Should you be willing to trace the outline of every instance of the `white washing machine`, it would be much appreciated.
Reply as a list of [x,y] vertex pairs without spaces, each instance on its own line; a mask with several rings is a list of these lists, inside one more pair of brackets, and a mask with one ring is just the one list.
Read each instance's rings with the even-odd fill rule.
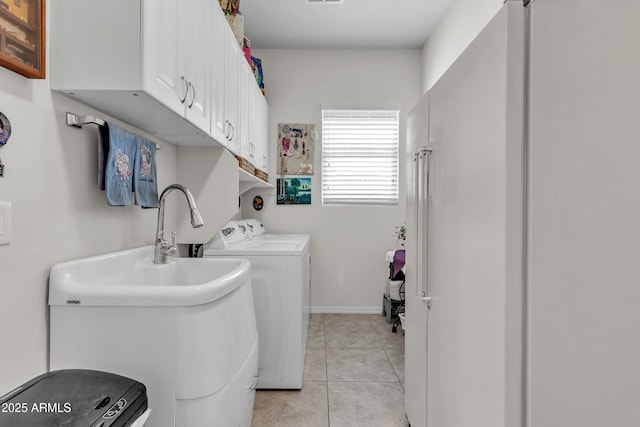
[[259,351],[259,380],[257,389],[302,389],[303,373],[310,308],[310,242],[309,235],[299,234],[268,234],[261,223],[256,220],[240,220],[227,223],[204,248],[203,257],[219,257],[224,256],[249,259],[251,266],[251,278],[258,331]]

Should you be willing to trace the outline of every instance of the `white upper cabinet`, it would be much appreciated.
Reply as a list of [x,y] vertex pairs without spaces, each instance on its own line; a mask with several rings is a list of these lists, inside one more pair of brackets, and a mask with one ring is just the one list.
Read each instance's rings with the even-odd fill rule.
[[239,54],[240,50],[230,29],[226,28],[225,34],[226,38],[224,59],[226,80],[225,78],[223,111],[224,121],[224,132],[226,139],[226,145],[233,153],[239,155],[241,151],[240,120],[240,98],[242,95],[239,73],[241,70],[241,65],[239,61]]
[[269,151],[268,128],[268,105],[265,98],[256,83],[254,75],[250,74],[249,87],[250,121],[251,125],[249,135],[254,150],[253,157],[254,165],[259,171],[268,172],[268,155]]
[[[181,7],[178,0],[164,0],[162,1],[149,1],[143,6],[145,21],[142,26],[142,46],[139,47],[142,54],[143,73],[141,85],[145,86],[148,93],[168,107],[178,113],[184,113],[184,103],[188,87],[182,70],[185,50],[181,45],[186,38],[181,35],[181,21],[186,19],[185,8]],[[52,39],[54,51],[52,55],[56,73],[59,69],[54,58],[59,58],[61,48],[57,35],[61,32],[56,32]],[[56,11],[54,18],[54,28],[61,26],[58,23],[61,18]],[[52,79],[52,89],[59,79]],[[93,85],[99,87],[100,83],[96,81]],[[102,80],[109,76],[101,76]],[[65,68],[61,71],[70,72]],[[113,51],[107,55],[114,55]],[[100,34],[101,38],[106,35]]]
[[265,100],[258,92],[253,74],[217,2],[209,0],[65,0],[50,3],[51,27],[50,81],[52,90],[63,93],[98,110],[150,133],[168,142],[180,145],[223,146],[237,156],[241,156],[257,168],[267,172],[263,156],[268,150],[257,145],[266,141]]
[[268,105],[264,96],[258,86],[253,72],[243,56],[239,74],[241,80],[240,85],[241,96],[239,97],[240,103],[240,130],[241,150],[239,155],[256,169],[268,174]]
[[179,2],[188,13],[182,27],[188,29],[183,34],[187,36],[185,40],[181,45],[185,53],[182,73],[187,81],[187,95],[184,102],[187,119],[209,134],[211,127],[211,92],[210,88],[212,77],[211,62],[212,28],[215,23],[214,14],[218,4],[210,0],[191,0],[186,2]]
[[255,159],[254,132],[253,109],[250,103],[252,90],[250,79],[253,79],[253,75],[248,64],[243,55],[239,56],[244,63],[242,63],[238,74],[240,79],[239,83],[241,95],[239,99],[240,101],[240,129],[241,151],[240,155],[252,165],[255,167]]
[[209,0],[190,0],[186,2],[178,0],[65,0],[50,3],[51,27],[51,89],[68,95],[107,114],[153,134],[169,142],[181,145],[223,145],[238,156],[241,152],[239,107],[244,101],[240,101],[241,61],[240,50],[217,2]]
[[204,0],[191,0],[187,2],[176,0],[148,1],[143,2],[142,48],[143,60],[143,85],[149,94],[174,111],[183,116],[206,134],[210,132],[211,121],[210,112],[211,96],[209,91],[210,83],[210,56],[203,53],[209,51],[212,41],[211,35],[214,13],[213,2]]
[[227,22],[222,13],[215,13],[213,17],[211,54],[210,59],[211,81],[210,92],[212,104],[211,105],[211,135],[218,141],[228,147],[228,137],[229,133],[227,123],[227,97],[228,77],[227,50],[231,48],[229,35],[230,31],[228,27]]
[[257,105],[259,106],[258,110],[261,115],[261,124],[260,122],[261,129],[259,133],[261,140],[260,147],[261,145],[260,159],[258,168],[263,172],[268,173],[269,167],[269,147],[270,149],[269,140],[269,105],[261,90],[259,88]]

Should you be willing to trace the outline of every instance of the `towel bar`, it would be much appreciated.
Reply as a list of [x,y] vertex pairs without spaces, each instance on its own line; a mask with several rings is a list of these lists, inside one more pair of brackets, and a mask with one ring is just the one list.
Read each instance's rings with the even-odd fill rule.
[[[83,125],[88,124],[94,124],[102,126],[106,124],[106,121],[96,117],[90,115],[84,116],[80,116],[76,114],[68,112],[66,114],[66,125],[77,128],[82,128]],[[159,144],[154,142],[156,146],[156,150],[161,150],[162,146]]]

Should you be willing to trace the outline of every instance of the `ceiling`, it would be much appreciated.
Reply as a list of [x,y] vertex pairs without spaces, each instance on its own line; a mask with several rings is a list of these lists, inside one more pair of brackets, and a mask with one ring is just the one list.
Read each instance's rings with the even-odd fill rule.
[[250,39],[252,48],[420,48],[433,30],[450,4],[453,0],[343,0],[342,4],[320,3],[307,4],[306,0],[240,0],[240,10],[244,18],[245,36]]

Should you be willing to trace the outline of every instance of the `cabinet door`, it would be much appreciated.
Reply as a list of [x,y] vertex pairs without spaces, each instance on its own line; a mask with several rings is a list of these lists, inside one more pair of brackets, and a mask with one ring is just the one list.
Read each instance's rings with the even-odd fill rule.
[[255,166],[255,151],[253,125],[253,117],[254,113],[253,108],[249,83],[250,71],[249,67],[241,52],[237,56],[240,65],[238,74],[240,89],[238,101],[240,114],[239,118],[241,149],[241,156]]
[[269,106],[264,96],[259,89],[259,100],[260,110],[262,111],[261,146],[262,148],[261,153],[261,157],[260,168],[263,172],[268,173],[269,171],[269,151],[270,147],[269,142]]
[[253,114],[251,119],[252,123],[253,139],[255,146],[255,164],[256,168],[264,172],[268,172],[268,153],[269,149],[268,140],[268,105],[262,93],[258,87],[253,74],[252,73],[250,80],[251,93],[252,95],[250,100]]
[[211,136],[226,147],[228,143],[225,131],[227,128],[225,121],[226,120],[225,97],[225,89],[227,84],[226,77],[226,47],[228,41],[226,37],[228,23],[219,7],[214,7],[212,18],[211,34],[210,36],[211,44],[210,71],[211,84],[209,90],[211,98]]
[[183,51],[180,45],[181,40],[180,33],[182,20],[186,19],[184,7],[179,0],[142,0],[142,64],[144,80],[144,89],[152,96],[169,108],[182,115],[184,111],[184,107],[181,101],[187,94],[187,83],[182,75],[181,68],[185,60],[181,56]]
[[224,132],[227,137],[227,147],[235,154],[241,154],[241,145],[239,132],[240,126],[238,121],[239,117],[239,105],[238,101],[240,88],[240,81],[239,76],[240,64],[238,60],[239,49],[230,28],[226,27],[225,32],[226,43],[225,50],[225,70],[224,107],[224,128]]
[[263,150],[262,143],[262,129],[263,115],[259,98],[261,95],[257,87],[253,72],[250,72],[248,79],[249,91],[250,93],[249,100],[251,112],[250,121],[251,131],[250,129],[251,142],[253,145],[253,156],[252,161],[256,169],[262,169],[262,154]]
[[208,134],[211,126],[210,109],[210,96],[209,87],[211,78],[209,70],[210,46],[210,36],[212,29],[214,8],[217,4],[208,0],[191,0],[184,3],[183,9],[187,12],[186,19],[183,23],[181,35],[183,39],[180,48],[184,50],[186,57],[184,63],[184,77],[187,82],[187,95],[184,102],[187,119]]

